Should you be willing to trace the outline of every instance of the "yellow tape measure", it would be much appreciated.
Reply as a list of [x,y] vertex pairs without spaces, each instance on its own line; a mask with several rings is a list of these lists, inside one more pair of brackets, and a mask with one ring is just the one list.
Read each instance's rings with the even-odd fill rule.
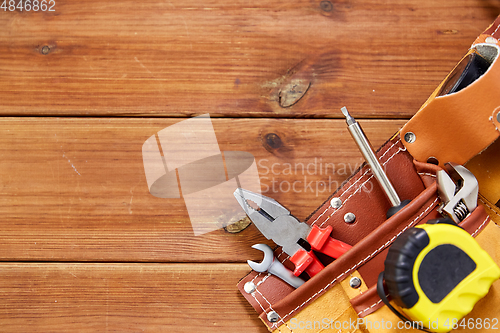
[[439,219],[427,224],[411,228],[398,237],[389,250],[385,263],[384,277],[389,294],[395,302],[412,321],[421,323],[429,330],[436,332],[447,332],[451,330],[454,324],[470,312],[478,300],[486,295],[492,283],[500,277],[500,269],[488,254],[479,245],[471,235],[448,219]]

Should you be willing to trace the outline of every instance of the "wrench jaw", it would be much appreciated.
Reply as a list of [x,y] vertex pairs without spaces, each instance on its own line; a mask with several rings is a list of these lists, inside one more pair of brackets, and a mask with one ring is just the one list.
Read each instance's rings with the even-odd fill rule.
[[449,162],[444,165],[448,171],[448,173],[443,170],[438,171],[437,176],[438,192],[444,204],[439,209],[440,213],[448,216],[458,223],[462,221],[477,207],[478,189],[478,182],[474,175],[467,169],[461,165]]
[[300,278],[296,276],[289,270],[279,261],[275,259],[273,250],[266,244],[256,244],[251,247],[264,252],[264,257],[263,261],[259,264],[249,260],[247,262],[252,269],[260,273],[268,272],[268,273],[278,277],[293,287],[296,288],[300,287],[305,281]]
[[261,251],[264,253],[264,257],[261,263],[257,263],[253,261],[249,260],[247,260],[248,265],[255,271],[262,273],[268,271],[272,265],[274,260],[274,255],[273,251],[268,245],[264,244],[256,244],[251,247],[253,248]]
[[474,175],[466,168],[464,166],[452,163],[448,163],[446,166],[449,171],[452,175],[455,174],[457,178],[461,179],[460,181],[462,186],[461,187],[456,195],[462,198],[471,213],[477,206],[478,194],[479,187],[478,182]]

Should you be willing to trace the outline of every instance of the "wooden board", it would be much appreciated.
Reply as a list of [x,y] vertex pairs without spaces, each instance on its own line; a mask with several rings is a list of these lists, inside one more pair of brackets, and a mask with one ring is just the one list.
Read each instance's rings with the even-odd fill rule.
[[[260,253],[249,248],[253,244],[266,241],[253,226],[238,234],[229,234],[222,229],[195,237],[183,199],[163,199],[154,197],[148,190],[142,156],[142,145],[151,135],[183,120],[174,119],[5,118],[0,120],[0,230],[0,256],[1,260],[60,261],[82,261],[227,262],[244,262],[248,259],[261,257]],[[362,163],[362,157],[341,120],[229,119],[212,119],[220,151],[248,151],[256,157],[263,193],[273,197],[289,208],[302,221],[317,207]],[[362,122],[374,145],[380,146],[403,125],[404,121],[386,120],[371,120]],[[270,133],[279,138],[280,147],[268,142]],[[295,191],[289,187],[296,181]]]
[[235,284],[248,270],[246,264],[199,264],[195,265],[179,264],[29,264],[9,263],[0,265],[0,294],[2,298],[0,309],[0,319],[2,332],[160,332],[230,332],[239,331],[251,333],[262,333],[267,332],[249,304],[241,298]]
[[328,1],[313,0],[273,1],[131,1],[89,0],[82,1],[55,0],[54,12],[0,11],[0,115],[93,115],[146,116],[187,116],[210,112],[213,116],[300,117],[342,117],[338,108],[347,105],[364,117],[411,117],[439,83],[465,53],[472,42],[498,15],[499,5],[492,1],[350,0]]

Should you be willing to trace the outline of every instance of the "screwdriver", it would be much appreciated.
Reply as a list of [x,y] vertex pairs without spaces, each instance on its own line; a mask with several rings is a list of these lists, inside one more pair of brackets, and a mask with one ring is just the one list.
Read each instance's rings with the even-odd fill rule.
[[410,202],[410,200],[401,201],[398,195],[383,169],[371,145],[358,122],[350,115],[345,105],[341,110],[345,117],[349,132],[358,146],[361,152],[371,169],[373,174],[379,183],[382,189],[389,200],[392,206],[387,213],[387,218],[389,218]]

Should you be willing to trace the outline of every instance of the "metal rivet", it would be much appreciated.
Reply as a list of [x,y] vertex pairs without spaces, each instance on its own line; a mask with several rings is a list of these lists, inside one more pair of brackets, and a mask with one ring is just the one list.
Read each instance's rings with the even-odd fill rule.
[[246,283],[245,282],[244,288],[245,292],[249,294],[253,293],[253,291],[254,293],[256,289],[256,285],[252,282],[250,281]]
[[349,284],[351,288],[355,288],[355,289],[360,287],[362,283],[361,279],[357,277],[352,277],[349,282]]
[[331,207],[335,209],[337,209],[341,207],[342,206],[342,202],[340,198],[332,198],[330,202]]
[[416,139],[416,135],[412,132],[408,132],[404,135],[404,139],[407,143],[411,143],[415,142]]
[[347,223],[352,223],[354,222],[356,218],[355,214],[354,214],[350,212],[344,215],[344,221]]
[[277,322],[280,318],[278,314],[274,311],[272,311],[267,314],[267,318],[269,322],[273,323]]
[[41,50],[41,53],[45,55],[47,55],[50,51],[50,47],[46,45],[47,46],[43,46]]
[[491,36],[490,36],[486,38],[485,41],[486,43],[495,44],[498,42],[497,39]]

